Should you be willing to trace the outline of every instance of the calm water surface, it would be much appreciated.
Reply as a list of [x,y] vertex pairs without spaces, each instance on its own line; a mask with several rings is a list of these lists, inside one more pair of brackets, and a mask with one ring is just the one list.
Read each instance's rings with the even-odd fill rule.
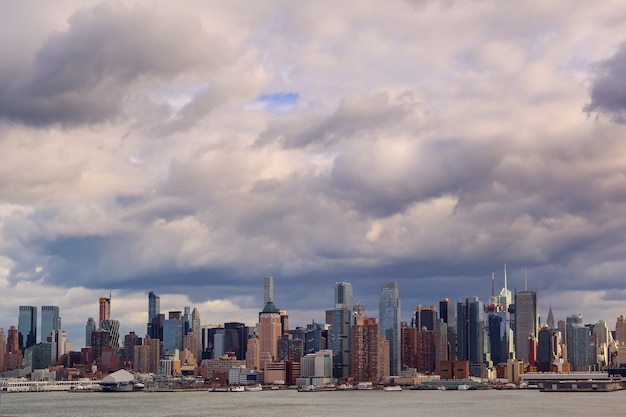
[[606,393],[541,393],[535,390],[496,391],[409,391],[395,392],[373,391],[329,392],[300,393],[292,390],[236,393],[182,392],[153,393],[149,392],[115,393],[18,393],[2,394],[0,401],[0,416],[237,416],[326,416],[330,417],[345,416],[502,416],[508,417],[541,415],[560,416],[626,416],[626,391]]

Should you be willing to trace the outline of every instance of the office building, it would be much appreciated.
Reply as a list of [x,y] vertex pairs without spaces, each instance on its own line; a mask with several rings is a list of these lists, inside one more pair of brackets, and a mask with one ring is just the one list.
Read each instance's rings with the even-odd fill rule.
[[437,312],[437,307],[434,305],[426,306],[419,304],[413,314],[412,325],[411,327],[415,327],[420,331],[424,329],[433,331],[435,328],[435,324],[438,317]]
[[[194,306],[191,316],[192,328],[192,332],[194,333],[197,343],[197,345],[193,351],[195,359],[200,362],[202,358],[202,331],[200,315],[198,308]],[[244,344],[243,343],[240,339],[240,343]],[[247,339],[247,333],[246,336]]]
[[5,371],[5,367],[4,360],[7,348],[7,338],[5,334],[4,333],[4,329],[0,327],[0,373],[1,373]]
[[264,279],[264,305],[271,302],[272,304],[274,301],[274,290],[273,277],[271,276],[265,276]]
[[152,323],[153,318],[160,314],[160,297],[151,290],[148,295],[148,315],[147,330],[147,334],[151,337],[156,337],[153,333],[153,327]]
[[619,345],[626,344],[626,319],[623,315],[619,315],[621,316],[617,317],[615,329],[615,340]]
[[525,291],[516,291],[515,296],[515,354],[517,359],[522,360],[525,364],[529,363],[529,346],[528,342],[529,338],[537,340],[538,322],[537,297],[537,291],[523,290]]
[[50,337],[53,330],[61,329],[61,319],[59,313],[59,306],[42,306],[41,311],[41,341],[44,342]]
[[399,375],[401,368],[400,333],[401,320],[400,315],[401,311],[400,306],[399,290],[396,282],[387,282],[382,287],[379,304],[380,335],[389,341],[389,354],[390,360],[389,365],[389,369],[392,375]]
[[91,333],[97,329],[95,321],[92,317],[89,317],[86,324],[85,331],[85,346],[90,346],[91,344]]
[[571,363],[573,371],[589,372],[590,368],[595,362],[593,344],[590,339],[591,332],[589,328],[583,325],[583,321],[581,313],[576,315],[572,315],[566,318],[567,338],[567,343],[568,361]]
[[54,329],[51,333],[50,337],[51,359],[51,364],[55,364],[66,352],[67,334],[65,330],[58,329]]
[[335,306],[332,312],[332,321],[330,330],[331,344],[333,355],[333,377],[340,379],[346,379],[351,376],[351,328],[353,321],[353,295],[352,284],[345,282],[337,282],[335,286]]
[[469,361],[470,370],[470,374],[476,377],[482,377],[483,375],[485,356],[484,346],[485,330],[483,314],[483,303],[476,297],[470,297],[461,302],[457,302],[457,321],[458,347],[457,356],[459,361]]
[[19,306],[19,319],[18,324],[19,344],[19,348],[22,352],[27,348],[36,344],[37,334],[37,307],[33,306]]
[[452,361],[456,359],[456,341],[457,337],[456,324],[456,304],[448,298],[443,298],[439,304],[439,316],[443,323],[446,324],[447,331],[446,340],[446,357]]
[[170,318],[163,321],[163,351],[165,355],[170,354],[175,350],[182,350],[183,346],[184,324],[182,319],[182,315],[180,311],[172,311],[168,313]]
[[109,339],[109,347],[115,350],[119,349],[120,345],[119,342],[120,336],[119,332],[120,328],[120,324],[118,320],[113,319],[109,319],[103,320],[100,325],[102,330],[108,332],[110,336]]
[[[259,338],[260,358],[269,358],[270,361],[276,359],[278,355],[278,339],[281,335],[281,316],[274,303],[270,301],[265,306],[259,317]],[[265,364],[263,360],[262,360],[260,365],[262,370]]]

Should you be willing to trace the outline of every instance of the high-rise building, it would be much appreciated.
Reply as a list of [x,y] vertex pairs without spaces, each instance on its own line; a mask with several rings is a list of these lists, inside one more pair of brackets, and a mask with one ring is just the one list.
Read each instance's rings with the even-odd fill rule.
[[108,332],[110,336],[109,341],[109,347],[115,350],[119,349],[120,345],[119,342],[120,336],[119,332],[120,324],[118,320],[111,319],[107,319],[102,321],[100,325],[101,329]]
[[4,358],[6,353],[7,347],[7,339],[3,328],[0,328],[0,373],[4,372],[5,370]]
[[106,320],[110,319],[111,297],[101,297],[99,300],[99,320],[98,322],[99,326],[102,326],[102,322]]
[[401,323],[401,364],[402,368],[413,369],[418,369],[418,360],[417,356],[418,352],[418,329],[415,327],[410,327],[405,324],[407,323]]
[[184,331],[184,324],[182,318],[182,313],[179,311],[169,311],[169,319],[163,321],[163,350],[165,354],[171,354],[175,349],[182,350]]
[[615,329],[615,339],[616,341],[619,345],[626,344],[626,319],[623,315],[619,315],[621,316],[617,317]]
[[365,318],[361,324],[357,324],[352,327],[352,350],[351,354],[352,358],[352,377],[358,382],[365,381],[378,382],[382,376],[382,364],[380,354],[380,326],[378,320],[374,318]]
[[329,324],[320,324],[314,322],[308,325],[305,333],[304,346],[304,354],[314,353],[321,350],[327,350],[329,347]]
[[59,329],[54,329],[51,333],[50,337],[51,341],[51,363],[53,364],[66,353],[67,331]]
[[401,317],[400,300],[397,282],[387,282],[382,287],[379,304],[380,335],[389,341],[389,355],[390,359],[389,366],[390,373],[393,375],[399,375],[401,368],[400,335]]
[[133,364],[135,359],[134,356],[136,346],[142,346],[142,338],[137,335],[134,331],[132,331],[124,336],[124,349],[122,357],[123,363],[125,368],[130,369],[135,369]]
[[193,351],[194,356],[199,363],[202,358],[202,332],[200,314],[198,308],[194,307],[191,315],[192,327],[192,332],[194,333],[197,343],[197,345]]
[[538,323],[537,292],[535,291],[523,290],[525,291],[516,291],[515,296],[515,350],[516,358],[523,361],[524,363],[528,363],[529,351],[529,346],[528,342],[529,338],[537,339]]
[[512,300],[512,293],[507,287],[507,282],[506,263],[504,269],[504,285],[501,291],[497,296],[494,292],[494,274],[492,274],[492,295],[487,306],[488,317],[487,318],[489,333],[489,352],[494,365],[502,364],[506,364],[508,360],[513,358],[514,354],[514,334],[511,325],[510,307]]
[[[281,316],[279,312],[276,308],[273,302],[268,302],[259,316],[259,340],[260,356],[273,360],[277,357],[278,351],[278,339],[281,334]],[[261,369],[263,369],[265,363],[260,363]]]
[[273,276],[265,276],[264,279],[264,305],[271,302],[272,304],[274,301],[274,291]]
[[568,361],[571,363],[573,371],[589,371],[589,366],[595,363],[595,359],[593,353],[593,344],[590,339],[590,329],[583,325],[582,314],[572,315],[566,318],[567,334],[567,343]]
[[426,306],[419,304],[413,314],[412,327],[417,328],[420,332],[424,328],[431,331],[435,329],[435,325],[437,318],[437,309],[436,305]]
[[332,311],[332,320],[330,332],[331,341],[331,345],[333,353],[333,377],[341,379],[346,379],[351,376],[351,326],[353,322],[353,314],[352,309],[353,293],[351,284],[346,282],[337,282],[335,286],[335,307]]
[[35,345],[37,337],[37,307],[33,306],[19,306],[19,319],[18,323],[19,343],[19,349],[23,351],[28,347]]
[[456,340],[457,336],[456,327],[456,304],[448,298],[443,298],[439,304],[439,310],[440,318],[447,326],[447,333],[446,338],[447,342],[446,351],[447,349],[446,356],[450,360],[456,360]]
[[458,349],[457,354],[458,360],[465,360],[469,361],[471,375],[478,377],[482,377],[484,362],[484,336],[485,330],[483,314],[483,303],[476,297],[469,297],[463,302],[457,302],[457,316]]
[[606,322],[599,320],[595,325],[593,329],[593,338],[595,342],[595,346],[596,354],[595,354],[598,370],[604,370],[604,368],[610,364],[610,360],[609,345],[611,344],[611,340],[609,330]]
[[223,323],[227,332],[232,332],[233,336],[230,341],[229,346],[236,356],[237,360],[244,360],[246,354],[248,335],[248,327],[244,323],[234,322]]
[[61,329],[61,319],[59,315],[59,306],[41,306],[41,341],[43,342],[47,341],[47,338],[50,337],[53,330]]
[[87,321],[86,327],[85,332],[86,330],[85,337],[85,346],[91,346],[91,333],[97,329],[96,324],[93,318],[89,317]]
[[8,333],[7,339],[7,343],[6,352],[9,353],[16,353],[20,351],[19,344],[19,333],[18,329],[15,328],[15,326],[10,326]]
[[148,295],[148,315],[147,330],[147,334],[151,337],[156,337],[153,333],[153,318],[160,314],[160,297],[151,290]]

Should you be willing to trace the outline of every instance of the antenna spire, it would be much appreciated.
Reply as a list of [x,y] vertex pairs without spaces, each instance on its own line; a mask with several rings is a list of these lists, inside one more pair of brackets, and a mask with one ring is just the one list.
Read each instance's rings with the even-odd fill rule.
[[492,272],[492,294],[491,294],[493,298],[495,295],[495,293],[494,272]]
[[504,288],[507,289],[508,289],[507,282],[507,274],[506,261],[504,264]]

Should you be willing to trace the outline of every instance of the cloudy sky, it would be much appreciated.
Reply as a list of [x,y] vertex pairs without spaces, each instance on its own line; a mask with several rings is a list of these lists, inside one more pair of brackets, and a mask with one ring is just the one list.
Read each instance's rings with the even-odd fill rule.
[[18,305],[58,305],[69,337],[82,347],[87,316],[97,317],[97,299],[113,290],[112,316],[122,321],[122,331],[145,332],[148,290],[160,294],[162,311],[197,306],[206,325],[237,319],[252,325],[262,304],[263,275],[274,275],[276,304],[289,310],[292,326],[323,319],[323,310],[332,307],[335,281],[351,281],[356,299],[375,317],[381,284],[398,281],[405,321],[415,305],[473,296],[488,300],[493,270],[500,289],[506,261],[510,288],[523,289],[526,269],[529,287],[539,290],[540,314],[545,317],[551,303],[557,320],[581,312],[588,323],[604,318],[613,328],[616,316],[626,313],[626,10],[622,1],[524,1],[511,4],[494,1],[276,1],[0,2],[0,327],[17,326]]

